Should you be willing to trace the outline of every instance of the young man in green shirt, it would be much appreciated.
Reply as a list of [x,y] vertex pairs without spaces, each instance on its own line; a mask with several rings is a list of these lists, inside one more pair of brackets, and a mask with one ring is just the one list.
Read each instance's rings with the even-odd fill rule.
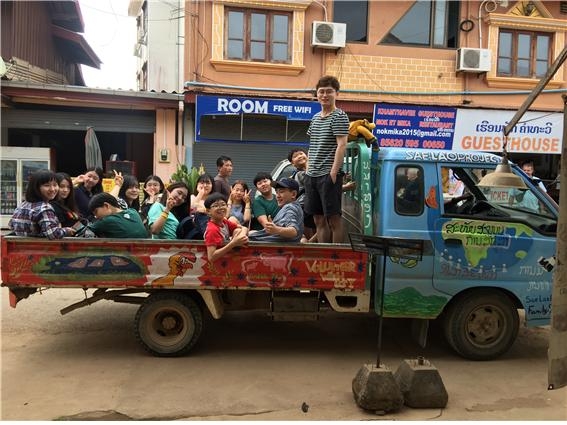
[[97,220],[92,224],[89,227],[97,237],[120,238],[148,238],[148,233],[144,225],[140,216],[136,210],[129,208],[124,210],[120,206],[117,199],[109,193],[103,192],[94,196],[89,203],[89,211]]
[[252,211],[254,218],[251,226],[253,230],[260,230],[265,228],[266,223],[270,221],[278,212],[280,208],[278,205],[276,198],[272,190],[272,177],[269,173],[263,172],[259,172],[255,177],[253,181],[259,194],[259,195],[254,198],[252,205]]

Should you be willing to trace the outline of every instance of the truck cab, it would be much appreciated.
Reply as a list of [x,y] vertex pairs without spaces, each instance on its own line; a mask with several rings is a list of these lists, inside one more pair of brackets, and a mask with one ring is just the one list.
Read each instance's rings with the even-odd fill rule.
[[[467,358],[482,360],[494,358],[505,352],[515,340],[519,326],[518,309],[523,309],[527,327],[549,324],[551,309],[551,292],[555,260],[558,207],[554,200],[532,183],[517,165],[511,164],[513,172],[525,182],[528,190],[520,190],[509,187],[489,188],[478,186],[482,177],[494,171],[503,158],[489,153],[390,148],[371,150],[362,142],[352,142],[347,146],[343,170],[356,181],[356,189],[343,193],[343,215],[346,243],[350,233],[423,241],[424,251],[420,261],[389,256],[384,263],[382,258],[376,258],[367,278],[367,289],[371,292],[369,309],[378,309],[381,280],[384,275],[383,317],[413,318],[426,331],[429,320],[441,319],[447,341],[458,353]],[[288,164],[279,164],[279,170],[284,171]],[[274,169],[274,178],[280,177]]]

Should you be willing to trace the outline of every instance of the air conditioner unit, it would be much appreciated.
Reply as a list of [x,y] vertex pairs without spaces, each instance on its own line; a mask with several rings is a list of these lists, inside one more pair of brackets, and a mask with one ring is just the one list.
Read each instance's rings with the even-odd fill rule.
[[471,72],[475,72],[477,73],[490,71],[491,67],[491,52],[489,49],[471,48],[461,48],[457,50],[456,71]]
[[312,26],[312,46],[321,48],[334,49],[345,47],[346,39],[346,23],[340,23],[317,21],[313,21]]

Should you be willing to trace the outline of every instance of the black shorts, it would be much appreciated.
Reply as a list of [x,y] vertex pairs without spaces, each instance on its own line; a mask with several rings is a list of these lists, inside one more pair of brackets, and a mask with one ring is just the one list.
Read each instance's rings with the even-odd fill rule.
[[332,181],[329,174],[318,177],[312,177],[306,174],[304,183],[305,189],[305,213],[313,215],[321,215],[326,216],[341,215],[342,187],[343,175],[339,173],[334,184]]

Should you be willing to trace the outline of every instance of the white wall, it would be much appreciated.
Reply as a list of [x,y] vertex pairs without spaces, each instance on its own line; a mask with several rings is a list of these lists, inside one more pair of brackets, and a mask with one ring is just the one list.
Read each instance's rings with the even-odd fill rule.
[[148,1],[148,18],[147,49],[143,49],[147,55],[148,71],[148,90],[172,92],[173,91],[179,92],[183,89],[179,84],[183,61],[179,56],[179,42],[183,43],[183,39],[179,37],[179,29],[183,27],[179,21],[184,19],[183,1],[175,0],[171,1]]

